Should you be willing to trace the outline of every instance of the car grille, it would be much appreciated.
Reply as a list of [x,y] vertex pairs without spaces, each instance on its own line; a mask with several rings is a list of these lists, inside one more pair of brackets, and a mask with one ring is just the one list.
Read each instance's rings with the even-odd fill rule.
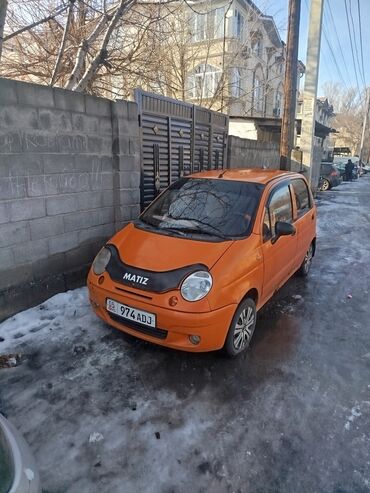
[[157,328],[153,328],[143,325],[139,323],[130,321],[113,313],[107,312],[111,319],[138,332],[163,340],[166,339],[168,332],[167,330]]

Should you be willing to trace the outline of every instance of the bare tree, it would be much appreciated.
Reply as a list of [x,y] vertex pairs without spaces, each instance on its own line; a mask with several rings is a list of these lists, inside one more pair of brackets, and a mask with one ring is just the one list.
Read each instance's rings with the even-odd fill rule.
[[335,82],[330,82],[324,85],[324,91],[325,95],[334,107],[335,115],[332,122],[333,127],[337,130],[338,134],[335,135],[336,146],[350,147],[354,153],[358,153],[361,140],[362,125],[365,108],[365,102],[366,96],[364,91],[361,95],[356,87],[345,88],[342,84]]
[[0,61],[1,59],[3,42],[3,38],[7,9],[8,0],[0,0]]

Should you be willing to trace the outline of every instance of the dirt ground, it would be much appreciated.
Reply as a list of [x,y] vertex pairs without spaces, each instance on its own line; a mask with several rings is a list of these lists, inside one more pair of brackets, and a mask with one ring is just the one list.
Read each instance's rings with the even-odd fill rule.
[[58,295],[37,307],[21,313],[0,324],[0,354],[22,354],[17,366],[0,370],[0,409],[24,434],[38,462],[44,491],[50,493],[213,492],[290,492],[357,493],[370,491],[370,178],[364,177],[356,182],[343,184],[331,192],[319,194],[319,231],[316,256],[308,280],[293,278],[260,313],[256,332],[250,348],[242,357],[230,361],[218,353],[188,354],[161,348],[125,335],[103,324],[90,310],[85,288]]

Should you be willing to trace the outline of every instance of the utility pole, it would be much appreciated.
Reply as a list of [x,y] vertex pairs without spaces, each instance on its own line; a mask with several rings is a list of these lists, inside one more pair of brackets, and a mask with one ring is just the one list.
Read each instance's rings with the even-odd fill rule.
[[4,31],[5,21],[6,17],[8,0],[0,0],[0,61],[1,59],[3,43]]
[[323,4],[325,0],[311,0],[309,27],[307,50],[306,67],[303,101],[303,109],[301,135],[301,149],[303,153],[302,160],[305,169],[309,172],[308,176],[311,187],[314,191],[317,189],[320,171],[321,160],[321,156],[317,159],[314,153],[315,116],[320,55],[321,34],[322,30]]
[[366,97],[365,110],[363,124],[361,142],[359,159],[360,157],[360,165],[362,169],[363,158],[364,148],[364,144],[365,136],[368,120],[369,111],[370,99],[369,92],[369,88],[366,88]]
[[294,138],[296,111],[297,91],[297,80],[298,52],[301,0],[289,0],[289,19],[287,43],[287,49],[284,88],[284,109],[282,119],[280,150],[280,170],[291,170],[291,153],[294,143]]

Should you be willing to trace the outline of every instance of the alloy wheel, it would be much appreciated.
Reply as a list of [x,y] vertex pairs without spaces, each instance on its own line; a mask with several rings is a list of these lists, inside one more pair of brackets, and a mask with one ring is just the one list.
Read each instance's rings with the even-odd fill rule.
[[250,307],[246,307],[241,313],[235,326],[233,338],[233,343],[235,348],[238,352],[242,350],[247,347],[252,337],[255,325],[255,311]]

